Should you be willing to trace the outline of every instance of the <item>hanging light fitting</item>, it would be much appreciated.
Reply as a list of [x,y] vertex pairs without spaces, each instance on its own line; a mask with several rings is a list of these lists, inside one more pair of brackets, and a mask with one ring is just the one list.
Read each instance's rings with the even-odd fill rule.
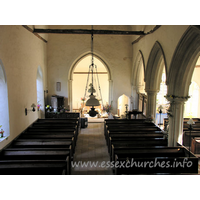
[[[89,78],[89,74],[91,73],[92,77],[92,81],[89,86],[91,87],[89,88],[88,92],[91,93],[88,100],[86,102],[86,106],[92,106],[91,110],[89,111],[89,115],[93,117],[97,115],[96,114],[99,112],[96,112],[94,106],[98,106],[100,105],[99,100],[95,98],[94,93],[97,91],[94,88],[94,82],[93,84],[94,80],[93,82],[94,76],[94,65],[93,48],[93,32],[92,30],[91,39],[91,47],[92,61],[91,65],[89,67],[88,77],[86,85],[85,93],[84,98],[86,95],[88,82]],[[100,95],[101,95],[101,90],[100,87],[99,80],[98,80]],[[102,100],[102,96],[101,96],[101,100]],[[96,70],[97,72],[97,67]],[[92,29],[93,31],[93,28]],[[98,78],[98,75],[97,76]]]

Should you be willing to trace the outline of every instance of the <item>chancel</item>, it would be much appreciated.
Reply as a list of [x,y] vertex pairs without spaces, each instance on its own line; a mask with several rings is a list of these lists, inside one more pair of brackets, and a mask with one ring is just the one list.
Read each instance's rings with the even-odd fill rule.
[[[0,119],[0,174],[53,175],[78,175],[88,174],[95,175],[148,174],[199,174],[200,140],[200,78],[200,27],[195,25],[37,25],[0,25]],[[89,167],[73,166],[75,162],[97,161],[101,163],[110,162],[129,163],[133,157],[136,162],[149,163],[153,162],[166,163],[171,162],[173,167],[159,167],[159,163],[152,169],[149,165],[144,168],[111,166],[105,167]],[[186,160],[193,166],[186,165]],[[180,167],[185,164],[184,168]]]

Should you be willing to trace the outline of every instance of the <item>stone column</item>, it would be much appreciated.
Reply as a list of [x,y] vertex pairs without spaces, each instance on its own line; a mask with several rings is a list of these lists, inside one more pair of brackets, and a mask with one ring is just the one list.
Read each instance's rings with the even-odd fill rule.
[[168,111],[170,112],[170,115],[168,116],[169,120],[168,140],[168,146],[177,146],[177,142],[180,144],[182,144],[183,125],[184,104],[187,99],[186,99],[183,97],[178,97],[174,98],[170,97],[167,97],[167,98],[170,103],[170,107]]
[[132,95],[133,99],[132,100],[133,104],[132,105],[132,109],[136,110],[137,108],[138,110],[138,90],[137,86],[132,86]]
[[[113,81],[111,80],[109,80],[109,98],[108,102],[110,105],[113,100]],[[106,103],[105,101],[104,104]]]
[[68,103],[71,113],[72,111],[72,81],[74,80],[68,80]]
[[154,120],[156,116],[156,101],[157,91],[146,91],[147,93],[147,100],[146,111],[146,115],[147,117],[152,116],[153,116]]

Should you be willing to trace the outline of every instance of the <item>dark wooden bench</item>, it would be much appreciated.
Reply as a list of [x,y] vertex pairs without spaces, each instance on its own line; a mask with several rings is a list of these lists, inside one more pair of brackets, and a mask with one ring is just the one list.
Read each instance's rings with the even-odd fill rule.
[[70,175],[70,165],[69,156],[67,156],[66,160],[0,160],[0,175]]
[[108,123],[106,124],[111,123],[132,123],[130,124],[135,123],[145,123],[145,119],[105,119],[105,123]]
[[[121,138],[121,136],[123,137],[127,135],[135,135],[135,137],[146,137],[146,135],[151,134],[151,135],[153,134],[157,134],[152,136],[160,137],[158,138],[162,137],[162,138],[164,137],[164,133],[161,131],[126,131],[128,132],[122,131],[115,131],[109,130],[111,131],[108,131],[105,137],[107,144],[109,144],[108,142],[110,137],[117,137],[118,134]],[[151,137],[150,135],[149,137]]]
[[23,133],[22,134],[33,133],[42,134],[48,133],[49,135],[50,133],[59,134],[64,133],[62,134],[66,133],[65,134],[71,133],[73,132],[74,133],[75,143],[76,141],[78,136],[78,132],[76,128],[54,128],[56,127],[52,128],[46,128],[42,127],[44,128],[40,127],[41,128],[35,127],[30,127]]
[[[193,127],[193,130],[191,131],[200,131],[200,127],[196,128],[198,127]],[[187,128],[183,128],[183,132],[186,131],[190,130],[186,127]]]
[[49,131],[45,130],[39,130],[41,129],[35,130],[31,129],[31,130],[26,131],[21,134],[20,134],[19,138],[40,138],[40,139],[44,138],[49,139],[47,138],[54,139],[68,139],[74,137],[74,143],[76,146],[77,136],[78,138],[77,133],[75,130],[68,131],[64,131],[58,130],[57,129],[52,131],[53,130]]
[[34,123],[33,122],[32,127],[47,128],[47,127],[50,128],[66,128],[73,127],[73,128],[77,126],[78,124],[78,122],[73,122],[75,123],[68,123],[70,124],[64,123]]
[[39,119],[34,123],[55,123],[53,124],[60,123],[71,123],[79,121],[79,118],[75,118],[63,119],[54,119],[48,118],[50,119]]
[[[163,134],[157,133],[159,134],[154,133],[154,134],[149,133],[147,134],[123,134],[125,133],[121,134],[113,134],[115,133],[109,135],[109,137],[113,140],[118,138],[118,140],[145,140],[143,141],[156,138],[163,138]],[[109,149],[111,145],[110,142],[110,138],[108,141],[108,147]]]
[[7,148],[1,152],[0,155],[0,160],[39,160],[43,161],[45,160],[52,161],[57,160],[64,161],[68,160],[69,170],[69,175],[71,172],[71,156],[72,152],[71,148],[53,148],[55,149],[49,148]]
[[150,127],[145,127],[129,128],[120,128],[114,127],[112,128],[106,127],[106,130],[104,132],[105,138],[108,138],[109,137],[109,133],[119,132],[124,133],[140,133],[144,132],[147,133],[147,132],[151,133],[157,131],[161,132],[163,131],[159,128],[155,127],[148,128]]
[[200,137],[195,137],[191,139],[191,152],[195,154],[200,154]]
[[12,144],[8,147],[11,148],[53,148],[69,148],[71,146],[73,154],[75,153],[75,149],[74,138],[70,139],[67,140],[65,139],[60,140],[50,139],[44,139],[46,140],[40,139],[18,139],[12,142]]
[[80,118],[78,117],[79,118],[74,118],[60,119],[52,119],[54,118],[50,119],[52,118],[46,119],[39,119],[36,121],[34,122],[37,123],[41,123],[43,124],[48,123],[46,124],[50,123],[52,124],[63,123],[67,124],[76,122],[77,123],[78,121],[78,128],[80,128]]
[[[162,147],[154,148],[148,147],[142,148],[121,149],[115,150],[115,164],[118,163],[120,164],[115,168],[115,174],[171,174],[198,174],[198,158],[196,157],[185,148],[183,147]],[[126,166],[122,166],[123,163]]]
[[112,160],[114,159],[113,154],[113,149],[119,148],[123,148],[140,147],[152,147],[159,146],[166,147],[168,145],[168,141],[167,139],[159,138],[155,138],[147,140],[119,140],[121,141],[113,139],[110,136],[110,143],[109,141],[110,146],[109,147],[110,159]]
[[189,146],[190,144],[189,143],[191,142],[192,138],[196,137],[200,137],[200,131],[191,131],[191,135],[190,136],[190,131],[184,131],[183,133],[182,142],[184,146]]
[[[200,128],[200,121],[196,121],[198,122],[194,122],[196,123],[191,125],[193,126],[191,127],[196,128]],[[188,124],[186,123],[188,122],[184,122],[183,124],[183,128],[188,129],[190,125]]]
[[44,131],[53,132],[57,131],[58,132],[62,131],[63,132],[67,132],[76,130],[76,127],[70,127],[66,128],[60,127],[29,127],[27,130],[27,132],[33,131],[31,132],[36,131]]

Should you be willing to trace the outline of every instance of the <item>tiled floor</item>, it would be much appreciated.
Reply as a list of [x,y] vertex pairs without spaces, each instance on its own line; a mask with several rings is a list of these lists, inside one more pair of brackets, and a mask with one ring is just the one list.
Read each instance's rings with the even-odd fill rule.
[[[73,167],[72,165],[72,175],[111,175],[113,174],[111,168],[106,168],[106,164],[103,163],[109,161],[109,156],[107,147],[106,142],[104,136],[104,123],[88,123],[88,127],[84,129],[81,129],[81,131],[78,137],[76,147],[76,151],[74,155],[74,159],[73,164],[78,164],[79,161],[79,166]],[[88,166],[82,166],[80,165],[84,163],[84,164],[88,164]],[[92,164],[96,165],[97,166],[92,166]]]

